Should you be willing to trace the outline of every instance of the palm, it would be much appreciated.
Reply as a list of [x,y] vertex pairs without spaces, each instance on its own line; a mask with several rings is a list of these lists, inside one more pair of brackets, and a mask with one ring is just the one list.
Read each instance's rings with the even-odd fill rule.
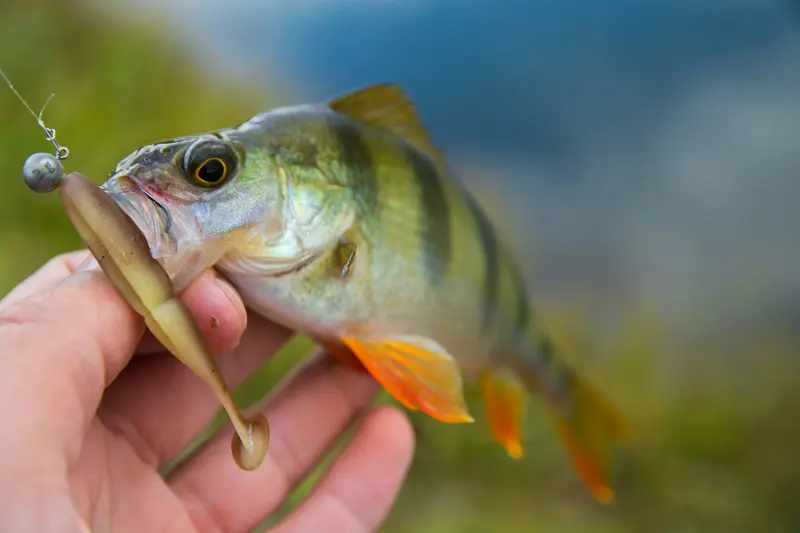
[[[0,503],[0,530],[64,531],[64,523],[75,523],[74,531],[230,532],[249,531],[278,508],[286,496],[371,401],[379,387],[368,375],[339,365],[324,355],[315,356],[258,407],[270,422],[272,436],[266,460],[256,471],[246,472],[236,467],[230,454],[230,423],[165,479],[158,472],[203,429],[219,409],[214,396],[193,374],[147,336],[142,340],[143,326],[100,274],[79,274],[57,284],[50,264],[0,302],[0,353],[20,354],[0,360],[0,414],[27,433],[0,448],[0,472],[15,479],[22,489]],[[410,428],[402,413],[384,407],[368,414],[356,435],[306,502],[270,531],[286,533],[313,530],[358,532],[375,530],[385,516],[407,468],[413,444]],[[182,295],[215,350],[227,382],[235,386],[289,338],[290,332],[256,317],[247,317],[237,296],[221,289],[221,282],[210,275],[201,277]],[[47,513],[37,513],[44,498]]]

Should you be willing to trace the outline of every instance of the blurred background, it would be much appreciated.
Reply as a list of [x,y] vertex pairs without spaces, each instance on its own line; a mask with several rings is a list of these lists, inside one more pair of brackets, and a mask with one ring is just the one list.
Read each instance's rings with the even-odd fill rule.
[[[618,404],[632,427],[632,438],[616,453],[617,502],[600,507],[584,491],[539,406],[532,407],[526,430],[527,459],[515,463],[491,442],[475,389],[467,390],[478,424],[449,427],[412,414],[420,445],[408,480],[383,530],[390,533],[603,532],[800,532],[800,103],[800,3],[789,0],[668,1],[484,0],[234,0],[223,2],[181,0],[89,2],[70,0],[0,0],[0,65],[35,109],[54,91],[44,118],[72,153],[65,166],[102,181],[121,158],[140,145],[156,140],[233,125],[270,106],[325,99],[376,81],[400,82],[416,103],[434,139],[513,244],[538,297],[535,304],[563,352]],[[0,89],[0,168],[6,182],[0,200],[0,295],[52,256],[82,246],[55,197],[36,195],[23,186],[20,167],[30,152],[51,150],[33,119],[7,89]],[[300,338],[238,391],[243,403],[264,395],[309,346]],[[296,503],[314,477],[293,495]]]

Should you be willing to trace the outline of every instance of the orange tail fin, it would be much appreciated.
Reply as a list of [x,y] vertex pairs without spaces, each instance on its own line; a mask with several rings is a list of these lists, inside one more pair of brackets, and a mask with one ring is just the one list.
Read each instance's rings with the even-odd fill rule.
[[613,440],[623,438],[627,433],[627,429],[621,416],[602,394],[573,373],[570,384],[564,392],[563,403],[549,405],[554,425],[579,475],[597,500],[602,503],[610,503],[615,498],[610,482],[609,446]]

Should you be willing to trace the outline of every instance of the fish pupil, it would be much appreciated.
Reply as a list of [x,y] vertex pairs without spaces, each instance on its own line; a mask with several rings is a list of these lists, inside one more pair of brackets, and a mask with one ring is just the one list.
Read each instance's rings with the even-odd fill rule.
[[207,161],[199,168],[197,174],[200,179],[208,183],[215,183],[219,181],[224,177],[225,171],[225,165],[218,159],[214,158]]

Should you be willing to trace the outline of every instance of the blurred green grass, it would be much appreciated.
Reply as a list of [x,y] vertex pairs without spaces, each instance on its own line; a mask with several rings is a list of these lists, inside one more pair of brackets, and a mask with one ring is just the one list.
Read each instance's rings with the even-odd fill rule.
[[[527,459],[515,463],[490,441],[474,386],[467,391],[478,422],[468,426],[445,426],[418,414],[411,414],[420,446],[407,482],[383,530],[390,533],[493,533],[509,531],[566,532],[800,532],[800,406],[798,342],[791,331],[762,329],[733,341],[722,331],[698,341],[675,343],[666,324],[660,323],[643,308],[630,309],[626,327],[597,342],[581,333],[588,318],[544,298],[539,304],[564,351],[611,397],[629,419],[633,436],[618,452],[615,479],[619,500],[607,508],[594,503],[580,485],[538,404],[532,405],[526,432]],[[154,19],[131,20],[111,19],[73,1],[12,0],[0,6],[0,64],[34,109],[53,91],[56,95],[44,117],[57,130],[59,140],[73,151],[65,166],[102,181],[119,159],[144,142],[233,124],[279,101],[276,95],[261,94],[207,71],[193,61],[193,52],[170,38],[171,30]],[[50,151],[39,128],[9,91],[0,98],[3,126],[0,132],[0,168],[5,176],[5,191],[0,197],[0,295],[7,291],[53,255],[82,246],[55,197],[30,193],[19,174],[23,160],[33,151]],[[310,348],[307,340],[299,338],[237,390],[237,401],[246,405],[265,395]],[[291,502],[297,502],[309,488],[309,481],[300,487]]]

